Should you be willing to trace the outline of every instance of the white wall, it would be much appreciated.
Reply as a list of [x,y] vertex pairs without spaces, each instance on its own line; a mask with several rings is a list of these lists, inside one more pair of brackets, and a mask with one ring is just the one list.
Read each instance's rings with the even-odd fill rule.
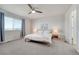
[[60,28],[60,31],[61,29],[64,33],[64,17],[62,16],[49,16],[51,17],[46,17],[38,19],[32,20],[33,24],[33,28],[41,29],[40,28],[42,24],[48,24],[48,28],[50,29],[54,29],[52,28],[55,27],[55,26]]
[[13,30],[15,31],[12,30],[10,31],[5,31],[5,38],[4,42],[12,41],[13,40],[20,39],[20,35],[21,31],[17,30]]
[[[76,10],[76,5],[72,5],[67,11],[65,15],[65,33],[66,41],[70,43],[71,44],[77,45],[77,34],[76,30],[77,32],[76,25],[76,19],[77,21],[76,17],[77,19],[76,15],[77,17],[76,13],[77,9]],[[72,39],[73,37],[73,41]]]
[[28,18],[26,18],[25,21],[25,33],[26,35],[31,33],[31,27],[32,29],[31,20]]
[[65,37],[67,42],[71,43],[72,41],[71,42],[72,36],[72,23],[71,16],[72,8],[69,8],[69,11],[68,9],[65,15]]
[[77,5],[77,26],[76,24],[77,30],[77,41],[78,53],[79,51],[79,5]]

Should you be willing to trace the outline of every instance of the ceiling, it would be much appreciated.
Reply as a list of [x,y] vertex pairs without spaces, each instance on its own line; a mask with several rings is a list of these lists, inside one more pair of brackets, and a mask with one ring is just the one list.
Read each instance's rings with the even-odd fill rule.
[[31,5],[44,13],[40,13],[28,14],[31,10],[28,6],[27,4],[1,4],[0,7],[1,8],[5,10],[20,16],[27,17],[33,19],[44,17],[50,16],[61,15],[65,14],[65,13],[67,10],[71,5],[69,4],[33,4]]

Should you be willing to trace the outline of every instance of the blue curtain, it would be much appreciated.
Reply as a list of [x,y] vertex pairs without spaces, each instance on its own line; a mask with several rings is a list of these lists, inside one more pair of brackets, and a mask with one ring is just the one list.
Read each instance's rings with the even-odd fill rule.
[[4,13],[0,12],[0,40],[1,42],[4,41]]
[[24,37],[25,35],[25,19],[22,19],[22,28],[21,37]]

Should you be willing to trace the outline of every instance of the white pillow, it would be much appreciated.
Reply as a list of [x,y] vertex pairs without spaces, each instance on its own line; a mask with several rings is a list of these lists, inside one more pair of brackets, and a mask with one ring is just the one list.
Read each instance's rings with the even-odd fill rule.
[[51,33],[49,32],[51,31],[45,31],[42,33],[47,34]]
[[43,34],[43,31],[39,31],[36,33],[40,34]]

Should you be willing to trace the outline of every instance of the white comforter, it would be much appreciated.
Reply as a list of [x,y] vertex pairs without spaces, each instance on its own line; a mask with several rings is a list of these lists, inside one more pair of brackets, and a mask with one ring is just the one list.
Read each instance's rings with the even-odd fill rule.
[[50,35],[46,34],[41,34],[33,33],[35,34],[30,34],[25,36],[24,39],[28,40],[32,40],[41,42],[50,43],[51,44],[52,43],[51,39],[51,35],[49,34]]

